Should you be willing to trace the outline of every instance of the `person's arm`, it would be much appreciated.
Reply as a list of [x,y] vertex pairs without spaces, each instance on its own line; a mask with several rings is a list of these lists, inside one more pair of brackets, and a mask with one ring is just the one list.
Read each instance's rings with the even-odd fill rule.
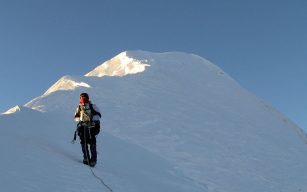
[[99,120],[101,118],[101,114],[99,108],[94,104],[92,104],[92,106],[94,110],[96,113],[93,118],[94,122],[96,120]]
[[80,106],[78,106],[75,113],[74,119],[76,122],[80,122]]

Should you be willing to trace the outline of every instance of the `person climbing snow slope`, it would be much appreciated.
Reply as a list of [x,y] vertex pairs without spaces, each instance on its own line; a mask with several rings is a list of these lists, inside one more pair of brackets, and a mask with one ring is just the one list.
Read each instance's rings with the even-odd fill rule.
[[[87,93],[81,93],[80,96],[80,102],[76,110],[75,115],[75,120],[77,123],[77,132],[80,139],[81,148],[83,153],[83,163],[92,167],[96,166],[97,160],[96,137],[99,134],[100,130],[100,122],[101,114],[98,107],[90,101],[89,96]],[[90,153],[89,151],[90,148]]]

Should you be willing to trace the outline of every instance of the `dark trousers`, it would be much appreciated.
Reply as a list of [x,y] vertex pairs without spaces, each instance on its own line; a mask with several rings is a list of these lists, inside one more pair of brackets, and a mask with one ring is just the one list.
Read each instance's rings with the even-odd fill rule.
[[[83,154],[83,158],[88,161],[90,160],[93,161],[97,161],[96,139],[96,136],[99,134],[100,130],[100,124],[95,124],[95,126],[90,128],[86,126],[80,126],[78,129],[78,134],[80,138],[81,149],[82,149]],[[89,154],[88,144],[90,147],[90,152]]]

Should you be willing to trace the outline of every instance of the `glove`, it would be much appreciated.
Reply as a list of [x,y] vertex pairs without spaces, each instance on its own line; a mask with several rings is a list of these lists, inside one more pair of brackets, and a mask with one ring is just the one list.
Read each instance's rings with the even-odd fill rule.
[[77,129],[78,128],[82,127],[83,122],[81,121],[79,121],[77,125]]
[[80,118],[79,117],[75,117],[74,121],[77,123],[81,122],[80,121]]

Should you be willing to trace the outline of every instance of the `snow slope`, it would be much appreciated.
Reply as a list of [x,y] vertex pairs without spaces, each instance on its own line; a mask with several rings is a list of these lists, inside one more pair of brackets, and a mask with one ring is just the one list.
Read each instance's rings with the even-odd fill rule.
[[[285,116],[263,101],[244,89],[217,66],[196,55],[176,52],[162,53],[154,53],[142,51],[129,51],[120,54],[99,66],[82,77],[64,76],[43,94],[9,114],[0,116],[1,130],[1,151],[6,154],[0,167],[1,186],[10,191],[107,191],[93,176],[89,170],[79,163],[81,156],[79,146],[68,144],[74,130],[72,116],[77,105],[80,92],[87,91],[92,101],[100,107],[103,113],[103,130],[99,138],[99,162],[94,171],[110,185],[114,191],[166,191],[251,192],[268,191],[272,192],[307,191],[306,177],[307,167],[306,135]],[[17,162],[12,166],[8,166],[13,160]],[[11,147],[6,144],[14,141]]]

